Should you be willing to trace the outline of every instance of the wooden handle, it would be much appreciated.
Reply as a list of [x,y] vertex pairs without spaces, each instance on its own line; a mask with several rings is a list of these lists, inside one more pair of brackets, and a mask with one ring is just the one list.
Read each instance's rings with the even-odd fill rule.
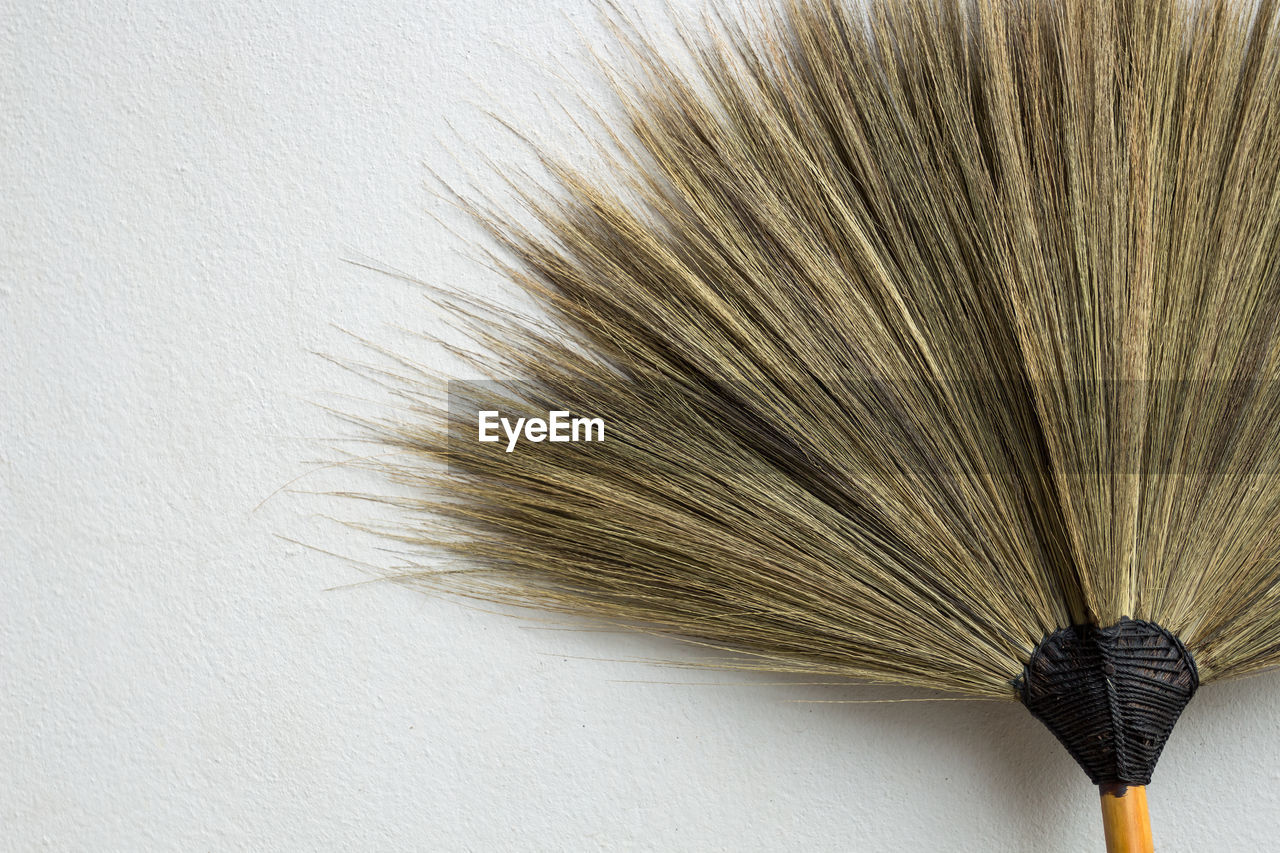
[[1149,817],[1145,786],[1100,785],[1101,803],[1107,853],[1154,853],[1153,841]]

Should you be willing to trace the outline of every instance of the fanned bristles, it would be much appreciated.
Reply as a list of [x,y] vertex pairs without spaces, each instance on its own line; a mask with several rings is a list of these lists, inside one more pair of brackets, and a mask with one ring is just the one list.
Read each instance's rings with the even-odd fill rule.
[[[510,382],[453,386],[449,436],[429,419],[385,426],[383,437],[400,452],[390,474],[420,490],[405,539],[458,558],[466,570],[419,577],[461,592],[636,624],[756,656],[753,664],[1004,697],[1039,640],[1059,627],[1136,617],[1173,630],[1194,654],[1203,682],[1280,663],[1280,482],[1273,463],[1280,439],[1280,341],[1280,53],[1275,4],[979,0],[881,0],[865,14],[834,0],[791,0],[762,33],[727,26],[694,45],[697,73],[681,75],[636,37],[641,82],[618,85],[628,122],[610,179],[556,165],[555,201],[534,201],[540,232],[489,215],[490,232],[514,259],[507,271],[553,318],[543,326],[457,303]],[[477,409],[514,417],[564,410],[606,422],[603,443],[478,443]]]

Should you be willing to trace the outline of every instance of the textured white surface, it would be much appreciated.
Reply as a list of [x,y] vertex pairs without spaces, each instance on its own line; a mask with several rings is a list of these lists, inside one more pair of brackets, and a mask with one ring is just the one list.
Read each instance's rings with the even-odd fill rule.
[[[319,516],[360,509],[300,494],[272,492],[304,473],[296,488],[373,487],[372,482],[309,462],[339,459],[321,443],[345,429],[313,403],[366,412],[378,391],[311,353],[360,358],[360,348],[330,324],[412,351],[392,325],[431,330],[440,320],[414,288],[341,262],[362,255],[421,277],[488,292],[495,279],[456,251],[469,224],[426,189],[424,162],[454,181],[486,170],[478,154],[527,165],[529,154],[482,114],[491,107],[567,151],[587,151],[549,99],[584,81],[582,41],[605,44],[588,2],[247,3],[214,5],[141,1],[11,5],[0,20],[3,156],[0,160],[0,523],[0,849],[103,850],[1097,850],[1096,795],[1063,751],[1020,707],[978,703],[816,704],[788,700],[891,695],[780,686],[758,677],[674,671],[619,659],[677,655],[658,640],[543,629],[378,583],[346,587],[367,577],[349,562],[299,547],[281,536],[362,559],[381,559],[366,541]],[[1150,791],[1161,851],[1273,850],[1280,813],[1280,679],[1269,677],[1204,689],[1178,726]],[[664,15],[657,0],[639,7],[644,21]]]

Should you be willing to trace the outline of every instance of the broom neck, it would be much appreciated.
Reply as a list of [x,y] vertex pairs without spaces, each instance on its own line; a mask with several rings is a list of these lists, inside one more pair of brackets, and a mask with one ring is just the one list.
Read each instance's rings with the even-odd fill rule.
[[1025,706],[1048,727],[1097,785],[1143,786],[1148,783],[1163,748],[1179,716],[1198,687],[1198,675],[1192,656],[1174,634],[1154,623],[1123,618],[1117,624],[1104,628],[1088,625],[1062,629],[1044,638],[1014,684]]
[[1150,823],[1145,786],[1128,786],[1120,784],[1100,785],[1100,796],[1107,853],[1153,853],[1154,849],[1152,832]]

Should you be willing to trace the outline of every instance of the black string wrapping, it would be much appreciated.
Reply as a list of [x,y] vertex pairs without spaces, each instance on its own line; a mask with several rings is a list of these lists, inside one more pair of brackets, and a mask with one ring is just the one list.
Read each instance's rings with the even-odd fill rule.
[[1174,634],[1153,623],[1124,618],[1111,627],[1079,626],[1058,630],[1041,641],[1015,685],[1025,706],[1050,729],[1096,784],[1147,785],[1174,724],[1198,687],[1198,676],[1192,656]]

